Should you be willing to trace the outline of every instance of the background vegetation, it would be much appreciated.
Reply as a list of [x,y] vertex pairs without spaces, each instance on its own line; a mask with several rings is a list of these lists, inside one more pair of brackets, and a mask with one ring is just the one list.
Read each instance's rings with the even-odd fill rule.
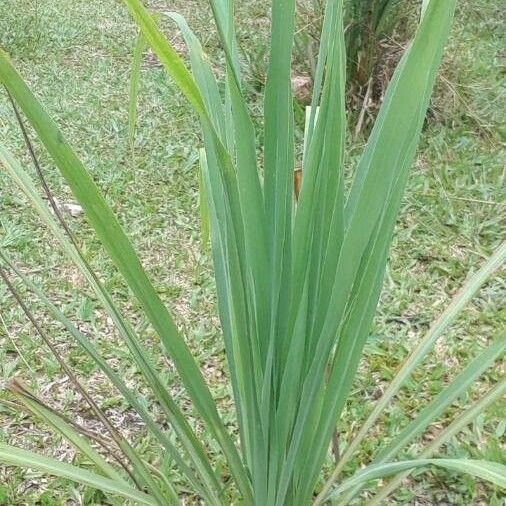
[[[200,242],[196,170],[199,144],[195,119],[190,116],[180,96],[150,53],[145,55],[142,71],[135,159],[131,157],[127,131],[128,84],[135,32],[124,6],[112,0],[4,1],[0,5],[0,42],[70,138],[130,234],[165,302],[173,307],[214,392],[226,409],[231,403],[216,312],[209,255]],[[358,420],[367,413],[365,400],[377,397],[413,341],[436,316],[465,277],[500,242],[505,157],[501,149],[501,104],[504,100],[500,62],[504,30],[495,0],[462,1],[427,124],[423,143],[405,198],[378,317],[367,350],[367,362],[354,388],[364,396],[348,406],[344,416]],[[93,298],[82,291],[83,280],[54,250],[51,237],[44,235],[33,213],[0,175],[0,243],[11,248],[21,264],[68,313],[84,321],[83,329],[99,337],[103,349],[131,383],[137,377],[111,324],[97,308]],[[477,352],[481,342],[492,336],[504,322],[503,286],[499,280],[489,283],[418,374],[383,421],[392,434],[424,400],[452,378],[459,363]],[[62,379],[59,369],[4,288],[0,284],[0,373],[2,382],[19,375],[45,399],[65,409],[79,410],[79,399]],[[100,494],[18,470],[0,470],[0,504],[63,504],[69,500],[88,504],[101,503]],[[396,504],[408,503],[414,494],[426,503],[477,504],[498,501],[485,485],[475,485],[471,478],[437,470],[416,477],[390,501]],[[110,417],[136,442],[149,448],[137,421],[78,350],[70,347],[60,328],[52,323],[47,327],[97,398],[102,399]],[[501,460],[500,440],[505,429],[498,406],[479,417],[470,429],[445,449],[447,455]],[[0,412],[0,439],[72,459],[74,453],[68,446],[32,425],[29,418]],[[153,337],[107,260],[99,252],[78,212],[70,223],[84,248],[147,342]],[[246,56],[257,62],[267,28],[266,2],[241,2],[239,39]],[[205,1],[149,2],[156,11],[177,10],[186,15],[217,65],[222,56],[209,25],[210,15]],[[29,160],[6,98],[0,97],[0,136],[8,139],[11,150]],[[72,203],[71,196],[53,170],[46,171],[54,193],[62,203]],[[349,147],[348,165],[350,169],[364,142],[360,134]],[[372,436],[363,451],[371,451],[377,442]],[[491,372],[483,381],[492,383],[500,373]],[[257,64],[257,83],[262,81],[262,63]],[[183,45],[173,30],[175,45],[183,51]],[[82,423],[90,425],[86,410],[82,410]],[[257,95],[252,75],[251,99]],[[168,376],[174,374],[170,364],[164,364]],[[474,395],[486,386],[476,385]]]

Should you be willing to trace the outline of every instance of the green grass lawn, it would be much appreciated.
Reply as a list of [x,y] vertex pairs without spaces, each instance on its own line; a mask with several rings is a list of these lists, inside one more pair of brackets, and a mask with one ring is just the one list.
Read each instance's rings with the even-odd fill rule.
[[[108,0],[0,0],[0,42],[76,148],[139,251],[147,269],[195,353],[230,425],[234,420],[216,308],[209,252],[200,242],[197,165],[200,135],[195,118],[151,54],[146,54],[142,68],[137,137],[133,159],[127,137],[128,86],[135,31],[122,2]],[[505,215],[504,182],[504,76],[500,68],[506,30],[496,0],[462,0],[397,229],[383,294],[361,372],[345,414],[349,421],[363,419],[402,359],[466,278],[501,241]],[[75,269],[65,259],[26,202],[0,172],[0,243],[84,331],[94,337],[104,354],[133,386],[139,377],[113,327]],[[363,447],[364,461],[383,439],[399,431],[406,421],[506,324],[504,283],[499,277],[486,285],[401,394]],[[54,406],[77,415],[79,422],[92,429],[97,427],[22,313],[0,283],[0,383],[17,376]],[[156,460],[164,459],[114,390],[35,302],[31,308],[119,428]],[[503,504],[499,491],[448,471],[436,470],[414,476],[389,502],[393,504]],[[34,473],[0,466],[0,505],[110,504],[99,493]],[[504,405],[491,408],[442,450],[446,455],[506,460],[502,447],[505,429]],[[158,341],[81,216],[67,218],[91,264],[96,268],[146,342],[159,350]],[[0,405],[0,439],[69,459],[76,458],[73,449],[27,417]],[[187,16],[219,72],[222,61],[206,1],[149,1],[158,12],[177,10]],[[266,31],[266,2],[239,2],[240,40],[248,61],[257,61]],[[8,100],[0,92],[0,137],[32,169]],[[72,197],[41,148],[37,146],[50,185],[59,202],[72,203]],[[502,375],[498,368],[488,371],[481,382],[446,414],[446,420]],[[161,352],[155,354],[169,382],[177,379],[174,369]],[[184,48],[174,26],[162,17],[160,22],[179,50]],[[365,139],[359,138],[349,145],[348,166],[350,171]],[[259,97],[253,86],[250,91],[253,115],[262,113]],[[173,391],[191,417],[191,407],[175,380]],[[148,390],[138,384],[139,395],[150,401]],[[431,427],[431,433],[437,433],[446,421]]]

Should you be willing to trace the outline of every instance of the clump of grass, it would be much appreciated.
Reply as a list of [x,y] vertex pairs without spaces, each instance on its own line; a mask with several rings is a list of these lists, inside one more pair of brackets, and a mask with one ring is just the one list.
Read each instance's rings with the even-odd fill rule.
[[[25,466],[80,482],[140,504],[178,504],[188,491],[209,504],[235,503],[271,505],[323,503],[336,498],[348,504],[370,480],[397,475],[372,503],[382,500],[414,468],[433,465],[469,473],[503,487],[505,467],[496,462],[432,458],[434,452],[484,408],[499,398],[506,389],[504,380],[485,394],[421,453],[410,460],[396,460],[400,452],[446,410],[505,351],[506,337],[501,335],[488,346],[397,435],[385,444],[366,468],[343,480],[342,471],[392,398],[477,290],[504,260],[506,251],[504,244],[467,283],[413,351],[324,483],[321,473],[363,351],[380,292],[395,223],[454,11],[456,1],[426,1],[417,32],[398,66],[347,195],[342,178],[345,134],[345,54],[342,0],[327,0],[311,106],[307,112],[301,186],[296,199],[293,187],[296,148],[290,75],[295,29],[295,0],[273,2],[268,74],[265,90],[262,165],[257,156],[257,137],[244,96],[231,2],[210,2],[226,59],[226,76],[220,88],[201,46],[181,15],[169,14],[187,41],[192,72],[163,35],[154,19],[138,0],[124,0],[142,33],[201,121],[204,148],[201,153],[203,216],[209,223],[221,322],[235,403],[239,433],[237,442],[228,430],[193,355],[147,275],[134,248],[79,158],[3,52],[0,56],[0,80],[39,137],[85,212],[87,219],[162,342],[197,413],[227,462],[227,470],[220,473],[159,371],[151,353],[118,308],[110,292],[91,267],[54,201],[20,113],[16,113],[49,205],[16,159],[0,145],[0,162],[12,181],[22,190],[62,248],[75,263],[111,317],[172,431],[159,423],[97,349],[94,341],[82,333],[3,252],[0,276],[106,432],[107,438],[97,438],[54,410],[16,381],[10,389],[21,404],[73,444],[93,464],[94,472],[6,445],[0,445],[0,460],[11,465]],[[92,396],[87,392],[17,290],[8,270],[21,280],[101,370],[140,417],[177,472],[176,481],[160,471],[116,429]],[[131,106],[130,139],[134,135],[135,115]],[[138,77],[135,71],[131,95],[135,101]]]
[[[366,86],[369,80],[374,78],[375,70],[383,53],[382,42],[388,39],[395,38],[396,31],[407,32],[402,25],[409,24],[415,12],[417,5],[409,0],[345,0],[343,5],[344,13],[345,38],[347,58],[347,70],[348,80],[355,88]],[[296,39],[297,49],[296,57],[305,62],[314,74],[316,67],[316,61],[314,47],[318,46],[325,10],[325,2],[320,0],[299,0],[301,21],[302,27],[298,30]]]

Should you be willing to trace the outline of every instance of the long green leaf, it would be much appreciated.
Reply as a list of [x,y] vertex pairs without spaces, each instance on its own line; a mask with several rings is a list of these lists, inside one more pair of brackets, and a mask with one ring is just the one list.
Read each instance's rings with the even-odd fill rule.
[[[420,458],[431,458],[436,451],[459,432],[474,419],[485,411],[489,406],[502,398],[506,393],[506,378],[477,400],[474,404],[461,413],[453,420],[451,424],[435,437],[431,442],[420,454]],[[394,477],[389,483],[382,487],[370,501],[368,501],[367,506],[379,506],[384,503],[385,499],[401,484],[403,480],[409,476],[410,471],[405,471]]]
[[204,166],[206,162],[205,155],[205,150],[201,149],[199,152],[199,207],[201,227],[201,236],[203,247],[208,246],[210,235],[210,222],[208,201],[208,197],[206,193],[206,187],[204,181],[204,173],[206,170]]
[[185,19],[180,14],[168,11],[167,16],[171,18],[176,23],[182,34],[188,48],[192,71],[195,81],[198,86],[207,111],[212,122],[220,138],[223,143],[226,135],[225,128],[225,119],[223,105],[218,86],[211,67],[209,59],[205,53],[199,41],[189,27]]
[[[267,238],[270,266],[270,291],[269,300],[273,317],[271,321],[269,332],[274,364],[280,362],[280,357],[276,356],[283,347],[283,339],[287,336],[290,300],[287,296],[291,291],[292,261],[293,172],[295,167],[293,103],[291,85],[291,57],[293,48],[295,21],[295,0],[272,0],[271,5],[271,40],[269,63],[264,98],[264,190]],[[277,481],[274,473],[269,473],[269,480]]]
[[75,340],[94,361],[123,396],[133,409],[137,411],[151,433],[162,445],[169,455],[177,464],[180,471],[200,494],[211,504],[219,502],[214,490],[219,492],[221,488],[208,462],[204,451],[197,443],[196,437],[180,412],[172,405],[170,409],[170,419],[186,451],[195,464],[197,470],[200,475],[205,488],[200,485],[200,481],[187,465],[181,455],[144,406],[138,399],[135,393],[129,389],[121,378],[100,354],[90,340],[76,328],[64,314],[47,298],[43,291],[28,279],[5,255],[0,248],[0,257],[17,275],[23,282],[40,300],[55,319],[61,323]]
[[14,97],[26,115],[85,211],[90,222],[109,255],[126,280],[129,287],[138,299],[151,323],[158,333],[164,346],[172,357],[183,382],[196,407],[227,455],[232,469],[245,493],[248,494],[248,481],[235,447],[219,415],[211,395],[204,381],[202,374],[186,344],[180,335],[170,315],[147,276],[130,242],[90,176],[57,126],[36,99],[12,65],[4,52],[0,51],[0,79]]
[[[0,143],[0,167],[3,167],[14,182],[23,192],[53,235],[58,240],[67,256],[72,260],[85,277],[108,312],[128,346],[134,359],[170,421],[173,425],[188,453],[194,461],[197,469],[202,475],[203,482],[208,484],[210,501],[213,494],[212,489],[218,490],[221,488],[209,464],[208,459],[202,446],[180,410],[172,399],[166,387],[157,374],[150,355],[131,328],[123,318],[108,292],[91,269],[75,243],[66,238],[56,223],[53,217],[37,192],[30,178],[7,150]],[[178,463],[184,475],[186,468],[168,439],[160,430],[150,415],[136,400],[134,394],[129,392],[123,382],[118,383],[117,376],[83,335],[77,332],[75,328],[35,285],[28,280],[4,255],[4,259],[30,289],[37,294],[56,318],[62,322],[65,326],[97,363],[137,410],[155,436]],[[197,481],[190,473],[189,480],[197,485]]]
[[150,506],[156,506],[158,503],[148,495],[133,488],[121,481],[116,481],[102,476],[72,465],[9,445],[0,442],[0,462],[6,465],[29,468],[56,476],[65,478],[97,489],[107,493],[116,494],[125,498],[133,501],[138,504]]
[[[433,421],[437,420],[440,415],[474,383],[479,376],[494,363],[497,358],[503,354],[506,349],[506,332],[499,336],[495,342],[483,351],[468,364],[464,370],[460,372],[450,384],[446,387],[423,409],[416,415],[412,422],[407,425],[399,434],[395,436],[389,444],[380,451],[373,461],[373,465],[390,461],[404,448],[423,432]],[[354,495],[359,490],[354,490],[349,494]]]
[[332,499],[341,495],[345,492],[353,488],[361,487],[370,480],[380,479],[405,470],[430,466],[437,466],[462,473],[466,473],[497,485],[502,488],[506,488],[506,466],[496,462],[466,459],[420,459],[418,460],[410,460],[376,465],[368,467],[357,473],[351,478],[345,481],[324,498],[324,500]]
[[457,375],[452,382],[427,405],[403,431],[394,438],[390,444],[385,447],[378,455],[375,461],[380,462],[389,460],[417,436],[421,434],[430,423],[435,420],[461,395],[468,389],[481,374],[494,363],[497,358],[503,354],[506,349],[506,333],[503,333],[495,342],[477,356],[466,366],[464,370]]
[[[332,289],[323,323],[300,396],[299,409],[287,461],[284,466],[284,487],[295,462],[306,460],[308,455],[302,453],[306,436],[313,433],[315,411],[325,420],[328,428],[322,438],[331,436],[338,413],[343,404],[342,399],[348,394],[346,389],[329,389],[326,394],[335,411],[330,413],[322,408],[320,393],[325,382],[326,368],[333,347],[345,321],[346,310],[367,251],[378,225],[378,220],[382,219],[387,230],[395,220],[400,204],[398,197],[404,187],[397,182],[405,184],[425,115],[436,74],[455,8],[455,0],[431,3],[421,23],[414,40],[395,72],[383,105],[357,171],[346,207],[345,233],[335,270],[332,274]],[[334,364],[328,384],[339,385],[339,377],[348,363],[352,361],[352,355],[345,354],[339,363]],[[377,239],[378,257],[391,240],[391,234],[385,234]],[[338,340],[337,347],[346,347],[355,357],[359,351],[350,346],[349,342]],[[347,376],[354,375],[358,361],[354,358],[355,367],[345,371]],[[322,452],[318,452],[317,458],[322,462]],[[370,272],[374,279],[378,272]],[[379,265],[380,273],[386,266]]]
[[331,483],[336,480],[342,470],[358,448],[370,429],[390,402],[418,365],[434,346],[436,342],[457,318],[465,307],[483,285],[504,262],[506,258],[506,243],[502,243],[475,275],[470,277],[454,296],[446,309],[432,325],[423,338],[407,358],[381,397],[376,403],[372,412],[361,426],[359,431],[347,447],[334,471],[324,487],[330,488]]
[[92,462],[93,462],[102,473],[109,478],[117,482],[122,482],[127,486],[129,485],[120,475],[91,445],[86,439],[77,433],[75,429],[56,413],[44,406],[41,402],[26,391],[20,391],[19,385],[14,391],[14,395],[25,405],[27,409],[52,427]]

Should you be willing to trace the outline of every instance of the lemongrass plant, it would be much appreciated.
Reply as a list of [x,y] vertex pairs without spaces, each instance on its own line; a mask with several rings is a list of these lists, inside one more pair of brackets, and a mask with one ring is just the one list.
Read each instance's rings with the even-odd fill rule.
[[[0,80],[12,98],[21,125],[28,121],[81,205],[90,224],[159,337],[198,416],[225,459],[229,469],[220,471],[178,404],[145,346],[81,251],[55,203],[32,149],[33,160],[47,196],[45,200],[23,166],[0,143],[0,166],[29,200],[64,252],[76,264],[110,316],[164,416],[161,425],[96,348],[95,344],[1,251],[0,275],[103,428],[105,435],[97,437],[42,402],[17,380],[11,390],[22,405],[69,441],[91,465],[80,467],[0,443],[0,463],[27,467],[88,485],[137,504],[158,505],[186,503],[302,506],[337,501],[346,505],[374,480],[395,475],[371,503],[381,502],[414,467],[439,466],[473,475],[505,487],[505,467],[498,463],[477,460],[433,458],[434,453],[477,414],[506,393],[504,379],[481,397],[411,460],[397,460],[399,452],[407,447],[481,376],[506,348],[506,337],[502,334],[481,351],[419,414],[354,475],[343,478],[343,472],[386,406],[477,290],[505,260],[506,246],[502,245],[477,273],[473,275],[412,352],[357,434],[345,447],[333,473],[322,475],[332,437],[350,392],[377,305],[396,219],[457,0],[425,0],[419,26],[395,73],[348,193],[343,184],[343,157],[346,126],[344,106],[345,68],[342,0],[327,0],[311,107],[306,122],[302,184],[297,201],[294,195],[295,141],[290,76],[296,0],[273,0],[269,66],[265,91],[262,163],[257,155],[257,136],[243,95],[232,0],[210,0],[226,60],[225,86],[219,86],[200,44],[180,15],[170,14],[188,43],[191,73],[139,0],[124,0],[145,39],[201,120],[204,147],[201,157],[203,189],[209,217],[219,310],[239,430],[237,441],[228,430],[193,355],[154,288],[128,238],[70,144],[20,76],[5,53],[0,52]],[[126,440],[79,381],[17,290],[15,278],[27,287],[95,363],[143,421],[146,430],[163,451],[177,474],[166,474]],[[27,130],[23,127],[25,138],[31,148]]]

